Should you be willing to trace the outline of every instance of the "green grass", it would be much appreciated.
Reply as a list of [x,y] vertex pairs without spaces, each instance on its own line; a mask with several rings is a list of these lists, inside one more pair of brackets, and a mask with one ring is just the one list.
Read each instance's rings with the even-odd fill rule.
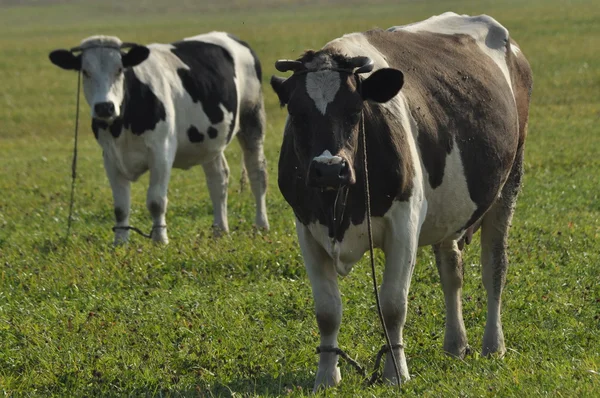
[[[444,301],[430,249],[421,249],[411,289],[405,340],[411,380],[401,388],[404,396],[600,396],[600,68],[600,9],[594,1],[427,1],[329,2],[225,1],[208,3],[155,1],[140,3],[90,0],[83,2],[32,2],[11,8],[0,2],[0,324],[0,393],[10,396],[307,396],[313,384],[317,361],[318,332],[313,313],[312,296],[296,240],[292,214],[276,187],[276,167],[285,115],[267,84],[277,58],[291,58],[347,32],[407,23],[452,9],[460,13],[488,13],[507,26],[533,65],[535,84],[526,154],[526,173],[510,240],[510,265],[502,315],[508,352],[504,359],[485,359],[476,353],[461,361],[443,355]],[[215,241],[210,234],[212,212],[201,169],[174,172],[170,186],[170,246],[156,247],[134,234],[129,246],[112,249],[112,203],[99,149],[89,128],[88,106],[83,104],[75,218],[72,236],[64,242],[68,205],[76,76],[53,67],[46,58],[50,49],[74,47],[83,37],[100,32],[139,42],[169,41],[215,29],[233,32],[251,44],[263,61],[268,124],[266,149],[270,175],[268,207],[272,230],[261,235],[252,231],[253,201],[248,191],[239,194],[240,152],[236,143],[226,152],[232,169],[229,204],[231,235]],[[374,307],[367,262],[362,260],[341,283],[345,311],[339,345],[370,367],[383,340]],[[478,242],[474,242],[465,252],[464,318],[472,347],[479,351],[485,320],[485,295],[481,284]],[[398,391],[384,384],[366,388],[348,365],[342,363],[343,383],[323,396],[393,396]],[[147,176],[133,186],[132,224],[147,229],[151,222],[144,207]]]

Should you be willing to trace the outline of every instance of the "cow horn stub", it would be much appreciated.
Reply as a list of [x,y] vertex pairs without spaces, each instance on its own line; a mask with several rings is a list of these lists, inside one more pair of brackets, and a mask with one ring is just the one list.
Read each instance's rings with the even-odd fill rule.
[[358,56],[350,59],[349,62],[352,67],[355,68],[354,73],[356,74],[367,73],[372,71],[374,67],[374,62],[371,58],[364,56]]
[[293,60],[279,60],[275,62],[275,64],[276,69],[280,72],[294,71],[295,72],[299,70],[305,69],[305,68],[302,62]]

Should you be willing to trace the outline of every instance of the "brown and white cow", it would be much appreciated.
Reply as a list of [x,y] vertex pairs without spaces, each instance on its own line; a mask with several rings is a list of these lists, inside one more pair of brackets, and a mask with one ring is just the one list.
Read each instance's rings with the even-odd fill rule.
[[383,377],[397,383],[390,354],[396,356],[402,379],[409,380],[402,332],[406,317],[407,298],[418,246],[432,245],[442,283],[447,311],[444,351],[462,358],[467,350],[467,338],[462,315],[461,294],[463,279],[460,243],[481,224],[481,255],[483,282],[487,292],[487,321],[483,338],[482,355],[506,352],[500,317],[501,297],[507,266],[507,237],[523,173],[523,155],[532,82],[529,64],[504,27],[487,15],[473,17],[447,13],[414,24],[346,35],[330,42],[318,51],[309,51],[296,61],[277,61],[277,70],[295,72],[287,79],[272,77],[271,84],[288,111],[279,163],[279,188],[295,214],[298,239],[312,287],[322,348],[314,387],[336,385],[341,379],[335,348],[343,311],[336,277],[347,274],[368,248],[364,191],[361,125],[366,139],[374,244],[385,252],[385,269],[380,293],[383,313],[394,349],[387,356]]

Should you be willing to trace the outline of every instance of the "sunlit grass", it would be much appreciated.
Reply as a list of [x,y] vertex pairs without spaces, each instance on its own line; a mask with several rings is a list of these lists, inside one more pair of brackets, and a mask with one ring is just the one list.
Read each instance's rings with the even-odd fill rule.
[[[430,249],[421,249],[412,285],[405,336],[411,381],[401,388],[407,396],[595,396],[600,390],[600,201],[599,197],[600,143],[600,8],[592,1],[459,1],[303,2],[250,1],[196,2],[88,2],[0,8],[0,342],[0,391],[8,395],[105,396],[173,395],[178,396],[307,396],[312,386],[317,359],[314,351],[318,338],[311,293],[295,237],[292,213],[276,188],[277,163],[285,114],[267,84],[277,58],[292,58],[345,33],[412,22],[450,9],[460,13],[492,15],[508,28],[533,66],[535,83],[526,156],[526,173],[510,240],[510,266],[504,299],[503,316],[508,352],[504,359],[483,359],[476,353],[461,362],[443,355],[444,302]],[[113,225],[111,195],[101,163],[101,152],[90,131],[87,104],[82,107],[74,234],[65,242],[75,101],[76,75],[56,69],[46,58],[50,49],[74,47],[84,37],[101,32],[140,42],[170,41],[212,30],[231,31],[251,44],[263,62],[268,125],[266,148],[270,175],[268,207],[272,231],[258,235],[252,228],[253,202],[249,191],[239,194],[240,152],[236,143],[226,152],[232,171],[229,202],[230,235],[216,241],[210,234],[212,212],[201,169],[174,172],[170,185],[168,217],[171,245],[157,248],[134,234],[130,246],[115,249],[110,245]],[[339,344],[369,368],[383,340],[374,307],[367,264],[363,260],[341,284],[345,310]],[[474,242],[465,253],[464,315],[471,346],[479,351],[485,320],[485,295],[481,285],[478,242]],[[342,363],[343,383],[328,396],[393,396],[398,391],[388,386],[364,387],[350,367]],[[147,177],[133,185],[132,224],[147,230],[151,223],[144,206]]]

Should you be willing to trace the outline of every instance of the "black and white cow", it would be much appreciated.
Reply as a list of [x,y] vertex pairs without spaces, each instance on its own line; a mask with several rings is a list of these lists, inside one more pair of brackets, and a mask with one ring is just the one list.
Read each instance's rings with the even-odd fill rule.
[[91,108],[92,129],[103,150],[104,166],[112,189],[116,222],[115,245],[127,241],[129,232],[125,227],[129,226],[130,203],[130,183],[150,169],[150,180],[146,205],[153,219],[152,239],[156,242],[168,243],[165,218],[167,206],[167,191],[172,167],[186,169],[201,163],[204,170],[214,211],[214,227],[224,232],[228,231],[227,208],[227,192],[229,169],[223,151],[236,134],[243,151],[245,165],[256,202],[256,227],[268,228],[265,199],[267,183],[266,161],[263,152],[265,117],[261,85],[261,67],[257,56],[247,44],[234,36],[223,32],[212,32],[169,44],[153,44],[146,46],[124,43],[116,37],[94,36],[83,40],[78,48],[70,50],[55,50],[50,55],[50,60],[62,69],[82,71],[85,97]]
[[363,174],[362,135],[366,138],[374,244],[385,252],[385,267],[381,289],[382,309],[394,349],[387,356],[383,377],[397,383],[390,354],[396,357],[402,379],[409,380],[402,332],[405,322],[409,288],[418,246],[433,245],[446,303],[445,351],[460,358],[467,352],[467,338],[462,315],[461,294],[463,275],[460,246],[480,224],[483,283],[487,291],[488,311],[482,347],[483,355],[506,352],[499,311],[507,266],[507,237],[521,181],[532,77],[529,64],[504,27],[486,15],[472,17],[446,13],[415,24],[346,35],[332,41],[318,51],[309,51],[296,61],[277,61],[277,70],[295,72],[287,79],[272,77],[271,84],[288,111],[279,163],[279,188],[295,214],[298,239],[313,292],[322,344],[315,387],[336,385],[341,379],[335,348],[343,310],[336,276],[347,274],[368,248]]

